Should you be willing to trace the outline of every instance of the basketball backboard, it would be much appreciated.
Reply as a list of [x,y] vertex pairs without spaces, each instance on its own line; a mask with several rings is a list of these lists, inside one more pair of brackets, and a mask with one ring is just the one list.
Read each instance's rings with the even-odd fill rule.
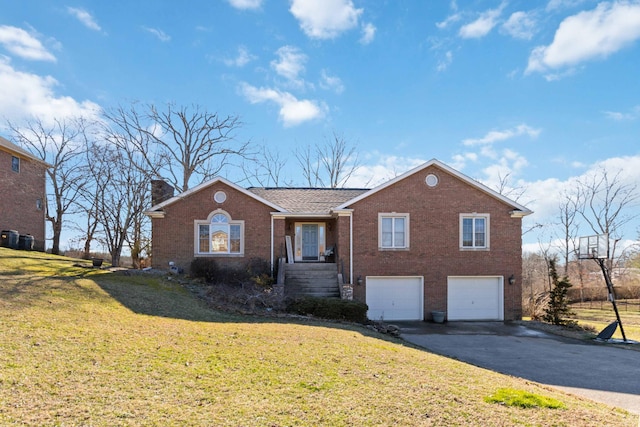
[[599,234],[601,235],[596,235],[581,237],[579,239],[579,259],[608,259],[609,255],[608,240],[608,234]]

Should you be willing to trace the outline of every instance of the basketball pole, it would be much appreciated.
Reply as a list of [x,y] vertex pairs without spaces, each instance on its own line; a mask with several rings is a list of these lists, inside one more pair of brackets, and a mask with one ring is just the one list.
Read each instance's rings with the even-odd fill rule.
[[601,258],[594,258],[594,260],[598,262],[602,270],[609,293],[609,298],[612,303],[616,316],[619,327],[624,341],[627,341],[619,313],[616,302],[614,290],[610,277],[608,270],[605,264],[605,259]]

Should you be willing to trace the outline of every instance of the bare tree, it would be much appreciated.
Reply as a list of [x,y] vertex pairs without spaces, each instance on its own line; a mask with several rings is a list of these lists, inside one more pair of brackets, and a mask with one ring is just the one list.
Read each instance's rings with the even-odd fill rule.
[[349,145],[343,136],[339,135],[334,132],[333,139],[327,141],[323,144],[317,144],[313,147],[307,145],[305,148],[296,150],[296,157],[301,168],[304,177],[307,183],[311,187],[319,187],[336,188],[343,187],[359,166],[358,158],[355,146]]
[[159,131],[149,119],[147,114],[141,111],[144,107],[140,108],[136,102],[126,108],[122,106],[103,112],[105,120],[103,131],[104,138],[112,144],[125,152],[136,151],[143,161],[132,163],[131,167],[136,167],[150,177],[162,177],[162,172],[169,164],[171,155],[168,150],[158,149],[154,133]]
[[73,213],[77,208],[77,201],[81,193],[82,188],[87,184],[87,177],[82,168],[84,159],[82,155],[86,148],[87,128],[91,123],[84,118],[64,119],[55,119],[52,125],[48,125],[38,118],[33,118],[20,125],[8,122],[8,125],[12,132],[15,140],[41,159],[51,165],[47,170],[51,194],[47,196],[45,218],[51,224],[53,233],[52,244],[52,253],[60,254],[60,240],[63,228],[63,221],[66,216]]
[[320,164],[315,157],[310,145],[302,147],[297,146],[295,152],[298,163],[302,170],[303,177],[307,186],[313,188],[319,186],[319,166]]
[[281,157],[279,151],[269,148],[263,146],[257,154],[251,159],[242,163],[242,168],[246,181],[251,185],[258,185],[262,187],[276,187],[282,185],[287,185],[282,175],[286,165],[286,160]]
[[141,246],[134,239],[142,239],[141,218],[149,196],[149,180],[146,174],[139,165],[134,166],[128,153],[110,144],[106,143],[95,147],[102,153],[96,162],[103,162],[106,167],[96,167],[93,171],[101,171],[101,175],[93,177],[102,190],[97,201],[97,216],[101,226],[106,246],[111,256],[111,262],[113,266],[119,266],[121,256],[125,243],[133,241],[132,250],[132,256],[139,254],[133,252]]
[[571,255],[575,253],[577,248],[578,230],[578,225],[577,221],[578,211],[576,204],[576,199],[572,194],[565,192],[559,207],[559,211],[558,215],[561,228],[561,238],[563,242],[562,248],[562,254],[564,261],[564,266],[563,268],[564,276],[568,276],[569,268],[569,264],[571,260]]
[[186,191],[191,187],[217,175],[236,158],[246,158],[250,153],[250,142],[238,142],[235,138],[235,133],[242,125],[238,117],[229,115],[225,117],[207,111],[197,105],[188,107],[167,103],[163,110],[152,104],[141,107],[134,103],[127,109],[120,107],[113,111],[106,113],[106,117],[118,131],[122,137],[114,141],[121,149],[125,145],[133,145],[142,156],[144,169],[148,175],[163,178],[179,191]]
[[525,187],[519,185],[517,186],[513,186],[511,181],[511,172],[505,173],[507,174],[498,173],[498,185],[496,191],[504,196],[508,197],[513,200],[517,202],[524,194],[526,190]]
[[637,183],[624,183],[621,177],[621,170],[613,175],[603,168],[578,183],[577,208],[578,212],[595,234],[608,234],[610,243],[610,249],[608,267],[611,271],[613,262],[616,258],[617,246],[623,237],[623,226],[632,221],[640,215],[636,207],[640,196]]
[[83,213],[83,224],[76,227],[80,230],[82,236],[79,240],[84,242],[83,247],[83,259],[89,259],[91,255],[91,245],[97,238],[100,228],[99,212],[98,211],[102,194],[105,190],[104,184],[102,179],[108,172],[109,165],[105,162],[95,160],[101,158],[103,153],[98,142],[93,140],[87,146],[84,170],[89,178],[87,184],[81,190],[78,202]]

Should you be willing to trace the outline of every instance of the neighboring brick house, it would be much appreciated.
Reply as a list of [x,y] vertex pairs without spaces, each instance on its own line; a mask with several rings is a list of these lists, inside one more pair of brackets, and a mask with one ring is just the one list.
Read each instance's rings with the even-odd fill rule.
[[46,171],[49,165],[22,148],[0,136],[0,230],[14,230],[23,235],[32,235],[35,241],[34,248],[40,250],[45,250],[45,209],[46,185]]
[[335,262],[345,282],[353,284],[353,297],[369,305],[368,318],[390,320],[431,319],[432,311],[446,311],[449,320],[513,320],[521,318],[521,219],[532,211],[436,160],[432,160],[373,189],[242,188],[222,178],[217,178],[155,205],[146,213],[152,218],[153,266],[166,269],[170,261],[188,270],[190,262],[196,257],[214,257],[218,262],[240,264],[252,258],[263,258],[275,266],[278,260],[287,257],[290,263]]

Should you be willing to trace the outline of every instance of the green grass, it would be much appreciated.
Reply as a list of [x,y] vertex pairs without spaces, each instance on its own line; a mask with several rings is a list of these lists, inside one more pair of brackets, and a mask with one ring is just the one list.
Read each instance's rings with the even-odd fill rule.
[[[571,307],[571,310],[576,314],[575,319],[579,325],[595,328],[596,335],[609,324],[616,320],[615,310],[610,302],[603,305],[603,309],[592,309]],[[640,341],[640,312],[636,311],[624,311],[619,308],[619,313],[625,333],[627,339],[631,340]],[[618,328],[612,338],[617,338],[622,339],[621,329]]]
[[[211,311],[173,280],[158,276],[116,273],[74,266],[77,260],[0,248],[0,425],[55,426],[392,426],[479,425],[637,426],[636,416],[520,379],[494,373],[423,351],[361,327],[319,322],[303,319],[246,317]],[[501,388],[518,390],[561,401],[567,408],[560,411],[544,407],[525,408],[489,403],[483,400]]]
[[485,401],[492,403],[496,403],[523,408],[539,408],[560,409],[564,409],[567,407],[562,402],[556,399],[524,391],[507,388],[501,388],[492,395],[485,398]]

